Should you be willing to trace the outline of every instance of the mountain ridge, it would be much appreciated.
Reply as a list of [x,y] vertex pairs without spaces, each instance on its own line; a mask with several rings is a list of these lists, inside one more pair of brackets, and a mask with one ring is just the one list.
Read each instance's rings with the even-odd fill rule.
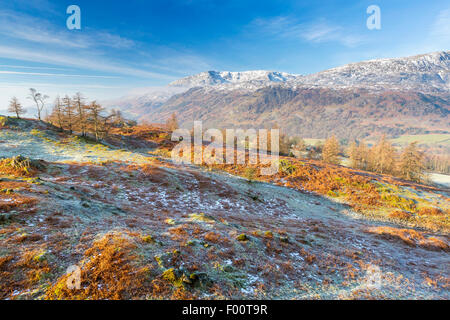
[[450,51],[443,51],[401,58],[370,60],[350,64],[309,75],[296,75],[263,70],[242,72],[210,71],[183,78],[171,83],[155,94],[140,95],[131,102],[125,98],[119,105],[125,113],[136,119],[154,122],[163,122],[174,112],[182,125],[190,126],[193,120],[202,120],[207,125],[218,127],[224,126],[267,127],[275,125],[282,126],[288,134],[314,138],[324,138],[334,131],[342,138],[363,138],[371,135],[386,134],[394,136],[399,134],[424,133],[433,131],[448,132],[450,125],[448,120],[450,100]]
[[237,72],[227,71],[206,71],[171,82],[168,86],[181,87],[213,86],[223,84],[233,84],[247,82],[258,82],[261,84],[265,84],[271,82],[285,82],[289,80],[295,79],[298,75],[291,74],[283,72],[260,70],[252,70],[248,71]]

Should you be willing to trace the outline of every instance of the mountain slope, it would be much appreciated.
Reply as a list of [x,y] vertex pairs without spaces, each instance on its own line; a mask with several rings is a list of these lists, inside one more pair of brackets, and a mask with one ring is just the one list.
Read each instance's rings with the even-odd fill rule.
[[363,138],[374,134],[383,133],[393,136],[404,134],[422,134],[432,132],[448,133],[449,123],[449,106],[450,94],[435,95],[411,92],[386,91],[381,93],[371,93],[363,89],[351,89],[301,88],[295,89],[280,87],[266,87],[253,92],[221,91],[209,91],[204,88],[194,88],[185,93],[173,97],[145,118],[154,122],[162,122],[175,112],[188,128],[194,120],[202,120],[205,126],[223,128],[239,127],[246,128],[250,127],[267,128],[277,125],[286,133],[303,137],[326,138],[331,132],[342,138]]
[[448,132],[450,125],[448,119],[450,100],[450,53],[445,51],[403,58],[374,60],[355,63],[305,76],[266,71],[228,72],[209,71],[181,79],[171,83],[164,89],[170,94],[161,94],[156,98],[150,93],[110,103],[123,109],[136,118],[153,122],[164,122],[174,111],[183,125],[190,126],[193,120],[204,120],[207,126],[225,127],[230,126],[255,127],[279,125],[286,133],[307,137],[322,138],[328,136],[331,130],[342,138],[358,138],[385,133],[391,135],[436,132]]
[[450,90],[450,52],[437,52],[404,58],[372,60],[358,63],[354,63],[310,75],[300,79],[299,83],[330,87],[365,87],[382,89],[386,88],[402,90],[412,90],[424,92],[441,92]]

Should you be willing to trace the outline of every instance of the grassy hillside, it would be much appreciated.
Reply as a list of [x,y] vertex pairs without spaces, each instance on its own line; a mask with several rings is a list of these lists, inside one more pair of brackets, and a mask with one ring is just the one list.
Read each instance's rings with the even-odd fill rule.
[[[173,164],[167,157],[173,145],[167,138],[167,133],[158,128],[137,127],[128,131],[118,130],[105,144],[69,136],[41,122],[0,117],[0,203],[0,298],[5,299],[319,299],[423,298],[449,299],[447,258],[449,249],[448,222],[449,196],[444,190],[310,161],[283,159],[281,173],[268,179],[253,172],[250,181],[248,167],[200,167]],[[68,289],[66,269],[77,265],[81,271],[81,289]]]

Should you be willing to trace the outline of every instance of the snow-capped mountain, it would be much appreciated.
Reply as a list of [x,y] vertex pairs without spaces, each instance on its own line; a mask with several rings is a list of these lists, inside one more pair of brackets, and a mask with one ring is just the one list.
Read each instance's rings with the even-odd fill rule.
[[[402,58],[372,60],[350,64],[305,76],[286,73],[260,70],[256,71],[230,72],[209,71],[179,79],[163,87],[142,89],[118,100],[105,102],[105,106],[119,108],[128,116],[135,119],[145,119],[151,121],[161,121],[171,112],[197,114],[212,108],[220,107],[226,111],[230,104],[249,105],[255,104],[254,96],[264,91],[265,96],[263,102],[259,102],[258,110],[267,109],[269,104],[280,103],[279,96],[287,94],[286,99],[306,90],[314,90],[315,99],[320,99],[320,96],[315,96],[321,90],[333,90],[337,93],[331,95],[335,101],[344,100],[338,97],[348,97],[350,90],[359,90],[358,95],[366,93],[382,95],[386,92],[396,92],[414,95],[418,93],[425,94],[442,95],[447,96],[450,92],[450,51],[443,51]],[[445,106],[447,97],[438,104]],[[173,106],[184,106],[181,110]],[[204,104],[204,109],[199,108]],[[325,101],[320,105],[326,105]],[[357,103],[367,103],[362,101]]]
[[380,89],[413,90],[423,92],[450,91],[450,52],[443,51],[403,58],[373,60],[350,64],[303,77],[295,80],[298,85],[310,85],[320,87],[365,87],[371,89]]
[[443,51],[403,58],[383,59],[372,60],[350,64],[305,76],[286,73],[260,70],[255,71],[233,72],[226,71],[222,72],[214,71],[209,71],[179,79],[169,84],[169,86],[186,88],[205,87],[221,90],[225,89],[232,90],[238,89],[243,90],[253,90],[272,85],[281,84],[288,86],[292,86],[344,88],[353,87],[373,89],[406,90],[412,90],[424,92],[445,91],[450,90],[450,53]]
[[258,70],[256,71],[234,72],[223,71],[225,72],[211,71],[204,72],[177,80],[163,87],[155,87],[136,89],[128,95],[118,99],[102,102],[105,107],[110,108],[118,108],[122,110],[126,116],[137,119],[150,110],[159,107],[173,96],[187,91],[192,88],[202,87],[206,90],[244,90],[249,91],[254,90],[277,83],[284,83],[296,79],[301,76],[280,72]]
[[223,71],[225,72],[211,71],[203,72],[199,74],[183,78],[170,83],[169,86],[190,88],[195,87],[213,86],[228,85],[240,85],[245,87],[246,85],[261,86],[269,85],[272,83],[284,82],[296,79],[301,76],[299,76],[282,72],[278,72],[259,70],[254,71],[235,72]]

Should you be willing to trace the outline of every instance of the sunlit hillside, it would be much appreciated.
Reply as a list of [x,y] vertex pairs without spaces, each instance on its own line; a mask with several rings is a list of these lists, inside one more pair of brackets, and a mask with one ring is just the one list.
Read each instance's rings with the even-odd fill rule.
[[[171,161],[170,154],[174,144],[170,139],[170,131],[163,126],[132,126],[112,129],[101,141],[69,133],[42,121],[0,117],[0,298],[5,299],[235,299],[263,299],[448,298],[447,257],[450,249],[449,226],[450,202],[448,190],[389,176],[351,169],[314,160],[285,157],[280,158],[280,172],[273,176],[260,176],[258,166],[208,165],[199,166],[176,164]],[[74,265],[81,267],[81,289],[67,289],[67,268]]]

